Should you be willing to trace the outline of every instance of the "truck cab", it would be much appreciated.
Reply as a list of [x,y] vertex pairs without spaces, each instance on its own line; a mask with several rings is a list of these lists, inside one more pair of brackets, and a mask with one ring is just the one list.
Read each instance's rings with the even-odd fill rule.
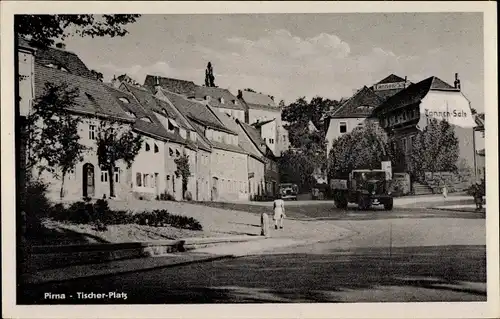
[[393,199],[390,187],[391,182],[389,181],[386,170],[353,170],[349,175],[348,180],[340,179],[332,179],[330,184],[333,193],[333,197],[337,207],[342,208],[346,208],[349,203],[357,203],[360,209],[363,210],[367,209],[374,205],[383,205],[385,210],[392,210],[393,206]]

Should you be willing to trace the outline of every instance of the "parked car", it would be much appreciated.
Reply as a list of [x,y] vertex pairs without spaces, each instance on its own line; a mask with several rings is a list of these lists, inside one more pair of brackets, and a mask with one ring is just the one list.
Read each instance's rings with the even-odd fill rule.
[[285,200],[288,199],[293,200],[297,200],[298,191],[298,187],[296,184],[288,183],[281,183],[279,187],[279,191],[281,195],[281,198]]

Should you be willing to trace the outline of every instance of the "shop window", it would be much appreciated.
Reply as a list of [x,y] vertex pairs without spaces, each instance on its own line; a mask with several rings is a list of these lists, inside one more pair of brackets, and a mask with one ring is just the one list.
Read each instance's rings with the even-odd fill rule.
[[347,122],[340,122],[339,129],[340,133],[342,134],[347,132]]

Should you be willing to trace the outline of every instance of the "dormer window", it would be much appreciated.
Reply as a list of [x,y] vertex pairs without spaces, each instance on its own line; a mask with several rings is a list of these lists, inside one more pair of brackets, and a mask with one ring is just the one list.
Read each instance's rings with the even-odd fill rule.
[[131,112],[127,111],[125,113],[131,117],[134,118],[136,118],[135,114]]
[[237,100],[233,100],[233,104],[236,105],[238,105],[238,101]]
[[119,100],[124,103],[127,104],[131,103],[130,102],[127,98],[123,97],[120,97]]
[[221,97],[219,100],[221,104],[224,104],[224,98]]
[[147,117],[143,117],[142,119],[141,117],[141,120],[149,123],[152,123],[151,119]]

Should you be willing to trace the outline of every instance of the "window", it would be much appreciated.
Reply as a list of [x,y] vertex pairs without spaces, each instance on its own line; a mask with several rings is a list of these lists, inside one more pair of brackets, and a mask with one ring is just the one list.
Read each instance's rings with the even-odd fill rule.
[[224,98],[221,97],[220,99],[220,103],[223,104],[224,104]]
[[95,140],[96,130],[96,126],[94,125],[89,125],[89,139],[91,140]]
[[149,187],[149,174],[143,174],[143,186],[145,187]]
[[150,146],[146,141],[145,143],[145,149],[146,151],[150,151]]
[[136,185],[140,187],[142,186],[142,174],[140,173],[136,173]]
[[270,140],[270,144],[274,144],[274,139],[270,139],[269,142]]
[[108,182],[108,172],[106,171],[101,171],[101,182]]
[[158,153],[159,151],[159,149],[156,143],[154,145],[154,153]]
[[127,104],[131,103],[130,102],[127,98],[123,97],[120,97],[119,100],[124,103]]
[[401,146],[404,153],[406,154],[407,150],[407,147],[406,138],[402,138],[401,141]]
[[342,134],[347,132],[347,122],[340,122],[340,127],[339,125],[340,133]]
[[118,183],[120,182],[120,169],[117,167],[115,167],[114,170],[114,174],[115,182]]
[[169,148],[169,155],[172,156],[174,155],[174,153],[172,149],[173,148]]
[[233,100],[234,105],[238,105],[238,101],[237,100]]
[[180,153],[177,149],[176,151],[176,157],[180,157],[181,154]]
[[141,120],[146,122],[151,123],[152,122],[150,118],[146,117],[142,117],[144,118],[141,118]]

